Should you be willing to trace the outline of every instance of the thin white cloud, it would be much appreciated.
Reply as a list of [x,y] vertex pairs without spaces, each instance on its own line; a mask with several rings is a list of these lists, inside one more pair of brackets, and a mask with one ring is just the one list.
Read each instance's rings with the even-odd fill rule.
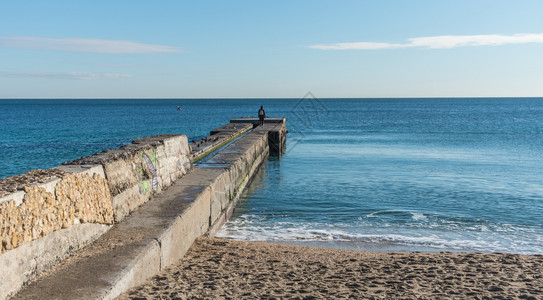
[[180,52],[179,48],[169,46],[148,44],[140,43],[131,41],[119,40],[90,39],[84,38],[51,38],[27,36],[0,36],[0,48],[11,48],[37,50],[49,50],[66,51],[98,53],[115,54],[140,54],[161,53]]
[[34,78],[47,79],[62,79],[85,80],[115,79],[118,78],[131,78],[133,75],[125,74],[108,74],[110,73],[102,74],[97,73],[75,72],[0,72],[0,77],[9,78],[26,78],[30,79]]
[[324,50],[371,50],[386,49],[411,48],[448,49],[457,47],[476,46],[496,46],[510,44],[543,43],[543,33],[539,34],[528,34],[500,35],[496,34],[492,35],[474,35],[456,36],[452,35],[412,38],[408,39],[407,43],[400,44],[396,43],[364,42],[343,43],[312,45],[309,48]]

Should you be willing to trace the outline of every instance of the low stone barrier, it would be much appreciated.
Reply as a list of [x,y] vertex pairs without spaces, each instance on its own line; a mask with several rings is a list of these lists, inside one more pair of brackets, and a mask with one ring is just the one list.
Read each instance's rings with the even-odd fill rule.
[[[7,251],[44,236],[56,230],[69,227],[75,224],[86,223],[113,224],[113,210],[110,193],[105,178],[97,174],[58,172],[54,179],[45,184],[25,186],[20,193],[25,195],[19,204],[15,201],[4,201],[0,203],[0,220],[2,220],[0,231],[2,237],[0,253]],[[7,200],[7,196],[1,199]]]
[[113,223],[113,213],[112,198],[101,166],[88,166],[84,167],[60,167],[48,170],[35,170],[21,175],[3,179],[0,184],[3,188],[3,196],[0,200],[0,235],[1,239],[0,264],[0,298],[14,292],[31,279],[94,240],[110,228]]
[[[138,284],[182,257],[197,236],[208,233],[212,236],[230,216],[239,197],[270,152],[270,129],[281,140],[286,132],[284,123],[260,127],[247,134],[253,124],[228,124],[212,131],[211,136],[189,145],[186,135],[162,135],[140,139],[118,149],[106,151],[65,163],[59,167],[47,170],[37,170],[0,180],[0,299],[12,295],[38,275],[90,243],[97,241],[77,254],[87,258],[65,268],[66,274],[48,276],[52,281],[41,280],[39,284],[20,293],[19,298],[43,297],[46,289],[55,290],[49,294],[55,299],[64,295],[70,298],[111,298],[128,288]],[[233,141],[225,151],[221,151],[194,167],[191,163]],[[74,288],[63,289],[63,284]],[[161,193],[170,186],[168,193]],[[151,197],[156,199],[146,204]]]
[[88,157],[81,158],[64,164],[65,165],[102,165],[113,200],[115,222],[119,222],[131,212],[150,199],[152,195],[158,194],[164,189],[168,187],[176,180],[185,174],[191,166],[190,158],[191,152],[188,145],[188,141],[186,135],[161,135],[135,140],[130,144],[114,150],[107,150]]
[[154,195],[158,194],[187,172],[191,167],[188,141],[186,135],[161,135],[135,140],[132,144],[113,150],[107,150],[91,156],[78,159],[49,170],[35,170],[0,180],[0,269],[9,271],[0,272],[0,299],[16,291],[24,284],[34,278],[40,273],[56,264],[99,237],[115,223],[120,221]]

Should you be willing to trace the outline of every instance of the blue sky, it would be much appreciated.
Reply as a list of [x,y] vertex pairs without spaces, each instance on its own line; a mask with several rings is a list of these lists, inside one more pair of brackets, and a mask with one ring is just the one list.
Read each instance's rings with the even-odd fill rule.
[[296,1],[73,1],[22,1],[0,0],[0,98],[198,98],[301,97],[310,91],[317,97],[543,97],[543,1],[460,0],[404,1]]

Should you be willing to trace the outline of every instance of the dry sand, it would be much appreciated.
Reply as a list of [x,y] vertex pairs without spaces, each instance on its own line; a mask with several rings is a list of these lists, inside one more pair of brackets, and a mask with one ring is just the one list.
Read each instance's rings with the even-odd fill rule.
[[121,295],[119,299],[147,299],[151,298],[174,299],[278,299],[286,298],[311,299],[351,298],[356,299],[515,299],[543,299],[543,255],[530,256],[507,254],[388,252],[365,252],[262,243],[234,241],[221,239],[199,238],[182,261],[149,280],[144,284]]

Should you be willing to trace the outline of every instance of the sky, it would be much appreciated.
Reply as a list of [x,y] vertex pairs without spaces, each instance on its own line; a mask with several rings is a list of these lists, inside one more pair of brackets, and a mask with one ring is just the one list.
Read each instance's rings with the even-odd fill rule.
[[178,1],[98,0],[88,1],[28,0],[22,1],[0,0],[0,98],[300,98],[309,92],[320,98],[349,97],[543,97],[543,1],[463,0],[321,1],[317,0],[261,1]]

